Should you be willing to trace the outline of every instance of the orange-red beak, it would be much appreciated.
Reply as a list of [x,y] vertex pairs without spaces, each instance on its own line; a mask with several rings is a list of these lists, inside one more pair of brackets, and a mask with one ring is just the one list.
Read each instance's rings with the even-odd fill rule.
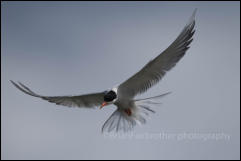
[[100,109],[107,105],[107,102],[103,102],[101,106],[100,105]]

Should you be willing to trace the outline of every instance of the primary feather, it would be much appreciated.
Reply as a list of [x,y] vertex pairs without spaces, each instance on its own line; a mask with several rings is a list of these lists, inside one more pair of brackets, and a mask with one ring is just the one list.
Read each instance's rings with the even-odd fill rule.
[[195,16],[196,10],[195,10],[188,23],[176,39],[170,46],[154,59],[152,60],[147,64],[138,72],[120,85],[118,89],[118,93],[119,97],[132,98],[138,94],[140,94],[144,92],[157,83],[161,80],[167,71],[168,71],[175,66],[177,62],[181,59],[189,48],[189,46],[193,39],[192,38],[195,31],[194,29],[195,23]]
[[44,96],[37,94],[32,91],[27,87],[21,83],[19,81],[19,85],[16,83],[12,81],[11,82],[12,84],[20,90],[25,93],[32,96],[41,98],[48,101],[52,103],[56,103],[57,105],[61,105],[71,107],[91,107],[100,106],[104,100],[104,92],[88,94],[75,96]]

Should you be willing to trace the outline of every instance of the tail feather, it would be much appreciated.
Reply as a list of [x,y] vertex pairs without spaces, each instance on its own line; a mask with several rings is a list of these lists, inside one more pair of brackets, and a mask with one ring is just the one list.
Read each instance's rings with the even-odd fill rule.
[[123,110],[117,109],[109,118],[104,124],[102,127],[102,133],[105,132],[109,132],[114,131],[118,132],[122,130],[122,131],[126,132],[131,130],[136,124],[136,122],[130,117],[125,113],[124,112]]
[[154,100],[159,99],[171,93],[172,92],[169,92],[159,95],[147,98],[141,99],[137,99],[134,101],[139,102],[137,101],[151,100],[151,101]]
[[136,124],[145,124],[146,122],[145,116],[149,116],[150,113],[155,113],[155,111],[151,109],[151,107],[150,106],[162,104],[160,102],[156,102],[156,100],[161,98],[167,95],[168,94],[170,94],[170,92],[164,94],[148,98],[141,99],[135,100],[135,107],[131,108],[132,114],[130,115],[126,114],[125,110],[121,108],[118,108],[108,119],[104,124],[102,127],[102,133],[105,132],[111,132],[113,131],[118,132],[120,131],[127,132],[132,130]]

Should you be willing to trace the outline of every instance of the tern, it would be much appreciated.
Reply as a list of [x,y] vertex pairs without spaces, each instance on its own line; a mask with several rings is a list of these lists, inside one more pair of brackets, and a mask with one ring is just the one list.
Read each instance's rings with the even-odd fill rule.
[[170,93],[170,92],[162,94],[157,96],[141,99],[135,99],[135,95],[136,96],[145,92],[151,87],[156,84],[162,79],[166,72],[172,69],[180,59],[184,56],[186,52],[189,48],[190,43],[192,42],[195,31],[194,27],[195,25],[195,19],[196,9],[195,9],[190,19],[181,32],[171,45],[161,53],[155,58],[150,61],[139,71],[131,77],[119,85],[109,89],[102,92],[92,93],[83,95],[71,96],[45,96],[37,94],[20,82],[16,83],[14,81],[10,80],[13,85],[23,92],[29,95],[43,99],[56,104],[71,107],[83,107],[90,108],[98,106],[101,108],[108,105],[114,104],[117,108],[104,124],[102,127],[102,132],[121,131],[126,132],[132,130],[136,124],[144,124],[146,121],[145,116],[147,116],[151,113],[155,113],[155,111],[150,108],[150,105],[155,105],[161,103],[156,101],[157,100]]

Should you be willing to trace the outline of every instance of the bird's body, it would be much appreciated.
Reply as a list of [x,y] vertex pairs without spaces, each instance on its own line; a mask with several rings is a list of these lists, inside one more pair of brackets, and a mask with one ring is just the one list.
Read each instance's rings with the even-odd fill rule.
[[138,72],[124,82],[116,86],[109,90],[102,92],[88,94],[76,96],[44,96],[36,94],[27,87],[21,83],[18,84],[12,81],[11,81],[18,89],[27,94],[32,96],[41,98],[50,102],[70,107],[85,107],[89,108],[102,105],[101,107],[108,105],[113,104],[117,106],[116,110],[103,125],[102,131],[121,131],[119,130],[127,131],[131,130],[138,123],[142,124],[146,123],[145,116],[155,112],[149,106],[160,104],[157,100],[170,93],[169,92],[158,96],[141,99],[135,99],[135,96],[142,93],[146,91],[151,87],[156,84],[162,79],[166,72],[176,65],[177,62],[183,57],[192,41],[192,37],[195,31],[194,29],[195,23],[195,17],[196,9],[193,14],[188,23],[173,43],[165,50],[154,59],[148,63]]

